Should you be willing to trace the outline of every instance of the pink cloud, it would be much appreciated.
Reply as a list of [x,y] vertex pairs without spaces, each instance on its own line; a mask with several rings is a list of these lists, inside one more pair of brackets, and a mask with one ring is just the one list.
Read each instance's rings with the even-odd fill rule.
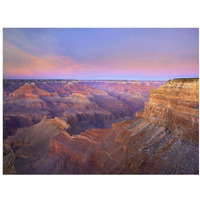
[[33,78],[39,76],[44,78],[46,77],[59,75],[66,76],[66,78],[70,78],[70,75],[73,75],[79,73],[82,69],[82,65],[77,63],[77,62],[68,57],[67,58],[62,56],[50,55],[44,57],[40,57],[32,55],[22,50],[7,42],[4,42],[4,59],[3,66],[4,76],[9,77],[29,77]]
[[7,42],[4,42],[4,60],[3,65],[4,77],[17,78],[64,78],[68,79],[73,78],[90,78],[110,76],[120,76],[118,75],[139,77],[146,76],[156,76],[156,77],[169,75],[174,77],[179,76],[192,76],[199,73],[198,70],[198,60],[189,52],[184,55],[180,52],[176,55],[152,55],[154,56],[146,55],[134,56],[126,55],[113,55],[105,59],[99,60],[92,63],[79,63],[69,57],[60,56],[51,54],[41,57],[33,55],[20,49],[13,45]]

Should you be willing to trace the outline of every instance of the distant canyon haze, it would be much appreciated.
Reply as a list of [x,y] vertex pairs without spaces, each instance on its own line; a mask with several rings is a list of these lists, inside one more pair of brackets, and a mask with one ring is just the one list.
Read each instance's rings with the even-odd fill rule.
[[4,139],[8,136],[12,135],[16,132],[17,128],[31,126],[40,121],[43,117],[51,118],[58,117],[67,122],[71,126],[68,130],[70,134],[77,134],[89,128],[105,128],[110,127],[112,123],[126,119],[134,119],[135,113],[144,108],[144,102],[148,100],[150,90],[157,88],[166,83],[163,81],[89,81],[67,80],[4,80],[3,94],[4,98]]

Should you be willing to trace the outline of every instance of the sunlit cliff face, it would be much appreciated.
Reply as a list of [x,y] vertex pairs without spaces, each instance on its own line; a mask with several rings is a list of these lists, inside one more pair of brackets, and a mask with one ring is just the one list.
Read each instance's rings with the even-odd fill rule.
[[3,60],[3,68],[4,78],[43,78],[88,79],[120,79],[127,80],[131,79],[148,80],[166,80],[176,77],[198,77],[198,29],[4,29]]

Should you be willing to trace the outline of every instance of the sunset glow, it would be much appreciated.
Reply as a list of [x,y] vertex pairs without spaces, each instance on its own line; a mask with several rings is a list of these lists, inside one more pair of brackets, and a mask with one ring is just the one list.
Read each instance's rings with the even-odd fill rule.
[[198,48],[198,29],[172,29],[168,28],[164,29],[138,29],[134,28],[126,29],[91,29],[67,29],[37,29],[33,28],[25,29],[17,29],[7,28],[3,30],[3,37],[4,41],[3,48],[3,71],[4,79],[10,78],[13,79],[97,79],[121,79],[128,80],[132,79],[149,80],[167,80],[172,78],[189,77],[199,77]]

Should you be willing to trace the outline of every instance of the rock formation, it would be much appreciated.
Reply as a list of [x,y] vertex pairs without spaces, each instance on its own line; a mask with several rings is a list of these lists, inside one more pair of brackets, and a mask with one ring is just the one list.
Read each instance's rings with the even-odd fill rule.
[[145,103],[144,118],[153,124],[167,127],[169,130],[175,134],[179,134],[183,135],[189,139],[193,140],[193,142],[198,143],[199,121],[199,79],[175,79],[169,81],[163,86],[155,90],[151,90],[150,94],[149,101]]
[[82,94],[76,93],[74,93],[65,98],[67,102],[78,104],[83,104],[87,105],[91,103],[91,102],[87,97]]
[[18,128],[31,126],[39,122],[45,115],[48,118],[53,118],[57,116],[61,118],[71,125],[70,134],[77,134],[89,128],[104,128],[111,127],[111,124],[126,119],[133,119],[136,111],[144,108],[144,102],[148,97],[149,90],[157,87],[163,84],[163,82],[156,83],[155,81],[151,82],[147,86],[145,81],[140,84],[133,82],[128,83],[119,81],[103,81],[99,82],[93,81],[87,82],[83,81],[49,80],[4,80],[4,102],[3,106],[4,112],[4,140],[9,136],[14,135]]
[[149,101],[145,103],[144,111],[137,113],[134,121],[127,120],[112,124],[112,128],[100,129],[89,129],[83,132],[79,135],[68,135],[68,125],[59,119],[43,119],[40,123],[28,128],[19,129],[15,135],[7,138],[3,143],[8,147],[13,149],[16,157],[15,166],[17,173],[28,174],[199,174],[199,159],[198,128],[199,124],[198,117],[199,110],[198,105],[199,98],[198,79],[177,79],[168,81],[164,86],[150,92]]
[[3,147],[3,174],[15,174],[16,172],[14,165],[15,161],[15,156],[12,149],[11,148],[6,146],[5,144]]
[[27,95],[28,98],[29,96],[29,95],[34,97],[34,95],[39,96],[50,96],[51,94],[45,90],[39,88],[33,83],[30,84],[26,83],[25,84],[25,85],[20,87],[20,88],[16,90],[12,93],[9,94],[9,96],[18,96],[18,97],[20,96]]
[[[41,121],[41,122],[31,127],[23,128],[18,129],[14,136],[10,136],[4,141],[4,145],[7,149],[12,148],[15,154],[16,159],[15,163],[15,167],[17,171],[17,173],[33,173],[38,166],[40,166],[43,161],[44,157],[48,154],[49,150],[49,146],[50,140],[53,137],[57,135],[61,132],[66,130],[66,129],[70,127],[62,120],[56,117],[57,118],[51,119],[47,119],[45,116]],[[7,157],[3,158],[7,160]]]

